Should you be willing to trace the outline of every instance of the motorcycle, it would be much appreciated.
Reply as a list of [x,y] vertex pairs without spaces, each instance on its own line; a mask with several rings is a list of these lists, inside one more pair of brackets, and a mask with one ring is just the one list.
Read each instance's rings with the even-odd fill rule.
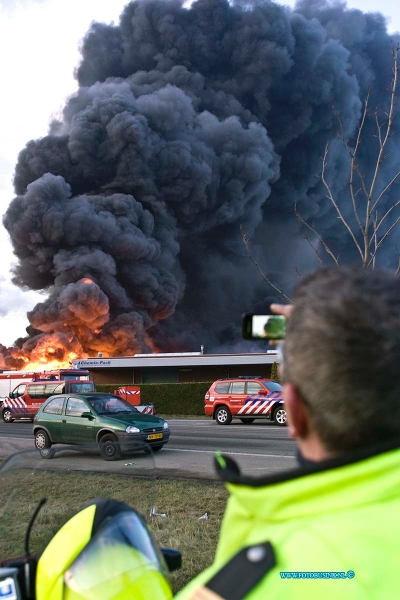
[[[0,469],[0,600],[168,600],[174,597],[169,573],[181,567],[181,553],[176,550],[158,547],[149,530],[150,521],[160,517],[156,509],[156,475],[154,457],[150,447],[138,442],[134,455],[121,461],[104,463],[99,461],[97,447],[63,446],[56,448],[54,459],[50,462],[42,459],[37,450],[18,452],[5,459]],[[15,546],[21,549],[20,555],[15,558],[6,557]],[[130,506],[132,495],[141,506],[141,511]],[[108,498],[111,488],[120,498]]]

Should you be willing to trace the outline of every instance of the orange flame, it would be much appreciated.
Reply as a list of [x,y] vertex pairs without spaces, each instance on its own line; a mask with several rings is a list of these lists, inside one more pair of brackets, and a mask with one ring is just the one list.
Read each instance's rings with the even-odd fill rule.
[[43,360],[34,361],[30,361],[24,366],[23,370],[36,371],[45,370],[62,369],[66,369],[70,368],[73,361],[78,358],[78,354],[71,352],[61,361],[57,360],[46,360],[43,356]]
[[[81,329],[79,321],[72,321],[70,326],[67,322],[60,321],[63,325],[58,332],[45,331],[31,340],[20,348],[15,350],[12,355],[12,367],[21,370],[39,371],[66,368],[70,368],[73,361],[79,358],[87,358],[90,353],[101,351],[104,356],[111,356],[118,355],[120,342],[113,335],[107,336],[103,333],[102,321],[100,317],[97,323],[91,322],[98,326],[90,332],[90,324],[83,323]],[[144,340],[153,353],[158,353],[160,350],[147,334]],[[78,283],[89,285],[97,285],[90,277],[83,277]],[[131,348],[134,354],[136,344]]]
[[147,335],[145,336],[145,340],[146,344],[150,347],[152,353],[155,354],[159,353],[160,351],[160,350],[156,345],[152,339]]
[[35,348],[31,351],[30,356],[23,356],[19,355],[18,358],[24,362],[22,369],[25,370],[36,371],[57,369],[64,368],[70,368],[72,362],[83,354],[77,349],[68,348],[60,341],[53,337],[49,339],[43,336],[38,342]]

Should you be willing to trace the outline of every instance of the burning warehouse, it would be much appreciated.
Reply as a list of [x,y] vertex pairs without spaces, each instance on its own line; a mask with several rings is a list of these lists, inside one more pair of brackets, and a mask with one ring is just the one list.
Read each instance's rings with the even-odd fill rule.
[[[245,255],[240,232],[241,224],[252,242],[256,256],[269,276],[289,288],[297,270],[303,273],[315,265],[316,256],[310,251],[292,211],[295,202],[304,219],[312,219],[324,239],[349,263],[354,258],[320,181],[321,156],[328,142],[331,149],[326,176],[341,207],[347,197],[346,150],[337,141],[337,125],[332,106],[341,117],[345,139],[352,143],[366,93],[371,89],[371,106],[385,106],[387,83],[392,77],[391,41],[383,17],[321,1],[301,0],[294,10],[271,2],[230,3],[225,0],[199,0],[186,9],[180,1],[140,0],[127,4],[117,25],[93,23],[82,44],[82,59],[76,70],[78,89],[67,101],[60,119],[52,122],[47,136],[29,142],[20,153],[14,179],[15,195],[3,218],[18,261],[14,269],[14,284],[48,294],[28,315],[27,337],[17,340],[13,348],[0,348],[5,368],[33,368],[38,365],[63,366],[80,357],[96,356],[99,350],[112,357],[190,349],[201,339],[213,353],[264,351],[240,343],[240,316],[243,311],[262,310],[274,298]],[[400,146],[397,133],[388,142],[389,161],[382,168],[389,181],[400,160]],[[360,151],[359,162],[367,173],[374,160],[367,145]],[[394,185],[382,201],[383,212],[393,204]],[[369,135],[377,125],[367,120],[365,134]],[[385,260],[391,255],[390,237]]]
[[88,369],[91,378],[97,383],[137,384],[146,383],[176,383],[200,381],[211,381],[221,378],[244,376],[248,375],[270,377],[272,364],[278,359],[275,351],[262,354],[204,354],[200,352],[184,353],[137,354],[133,356],[106,358],[101,357],[84,359],[78,359],[73,362],[73,367],[77,369]]

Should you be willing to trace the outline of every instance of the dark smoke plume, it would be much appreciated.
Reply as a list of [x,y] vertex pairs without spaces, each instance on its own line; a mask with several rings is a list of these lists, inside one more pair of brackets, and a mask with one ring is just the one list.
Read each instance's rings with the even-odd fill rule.
[[[383,16],[347,9],[345,3],[303,0],[293,10],[268,1],[232,2],[221,0],[199,0],[186,9],[180,1],[146,0],[128,3],[117,26],[94,23],[83,42],[81,63],[76,72],[80,90],[66,102],[62,120],[52,123],[47,137],[29,142],[19,157],[14,180],[16,195],[3,219],[19,261],[13,277],[17,285],[48,292],[48,299],[35,307],[28,315],[31,326],[26,340],[19,340],[13,357],[41,350],[44,339],[71,352],[126,354],[154,349],[169,350],[233,347],[237,340],[241,312],[263,307],[273,296],[246,257],[239,230],[241,223],[250,237],[267,273],[285,286],[295,280],[294,265],[302,272],[315,266],[315,257],[303,240],[292,210],[295,201],[304,218],[312,219],[325,238],[350,262],[355,258],[317,176],[321,168],[321,156],[327,141],[332,145],[327,178],[346,213],[347,164],[345,151],[337,139],[338,126],[332,107],[342,116],[346,138],[352,142],[367,90],[371,88],[371,105],[387,109],[387,87],[392,75],[391,43]],[[396,136],[390,140],[390,157],[382,171],[383,179],[399,167],[400,147]],[[372,142],[364,145],[360,159],[366,172],[372,167],[376,149]],[[384,265],[390,265],[395,236],[384,257]],[[399,188],[397,184],[384,199],[389,207]],[[367,123],[366,136],[373,134],[373,121]]]

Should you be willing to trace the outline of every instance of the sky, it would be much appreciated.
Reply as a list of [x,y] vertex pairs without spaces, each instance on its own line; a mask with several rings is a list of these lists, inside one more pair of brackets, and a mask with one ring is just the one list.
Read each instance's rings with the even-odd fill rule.
[[[67,97],[77,89],[72,72],[79,62],[79,44],[92,21],[116,22],[127,0],[46,0],[0,0],[0,45],[2,88],[0,96],[0,210],[2,216],[13,196],[12,178],[18,154],[29,140],[46,135],[49,122],[62,108]],[[25,335],[25,328],[29,324],[25,313],[45,297],[33,291],[23,291],[12,284],[10,271],[14,258],[6,230],[0,224],[0,344],[11,345],[16,338]],[[382,12],[389,20],[389,31],[400,31],[400,4],[390,0],[350,0],[347,6],[361,9],[365,12]],[[279,3],[294,6],[294,0],[287,0]]]

